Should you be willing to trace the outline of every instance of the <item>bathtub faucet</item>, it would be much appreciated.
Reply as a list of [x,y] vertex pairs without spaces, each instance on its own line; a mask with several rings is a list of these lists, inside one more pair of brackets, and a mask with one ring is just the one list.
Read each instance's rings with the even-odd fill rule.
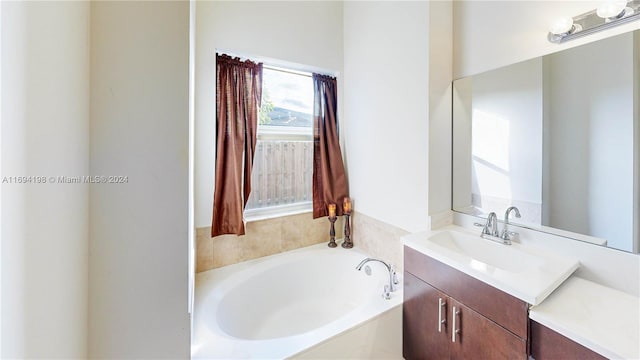
[[[397,289],[396,285],[399,283],[396,272],[392,265],[388,264],[381,260],[373,258],[366,258],[359,263],[356,268],[359,272],[367,262],[374,261],[379,262],[386,266],[389,273],[389,284],[384,286],[383,297],[388,300],[392,298],[390,293],[396,291]],[[371,271],[369,267],[365,267],[365,271],[367,275],[371,275]]]

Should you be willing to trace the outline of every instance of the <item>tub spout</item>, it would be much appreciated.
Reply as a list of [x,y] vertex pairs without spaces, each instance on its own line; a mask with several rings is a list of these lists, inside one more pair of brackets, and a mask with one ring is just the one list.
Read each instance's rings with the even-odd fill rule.
[[391,299],[391,292],[395,292],[397,289],[396,285],[399,283],[398,279],[397,274],[393,266],[381,260],[373,258],[366,258],[359,263],[356,268],[359,272],[367,262],[373,261],[381,263],[386,267],[389,273],[389,284],[384,287],[383,297],[388,300]]

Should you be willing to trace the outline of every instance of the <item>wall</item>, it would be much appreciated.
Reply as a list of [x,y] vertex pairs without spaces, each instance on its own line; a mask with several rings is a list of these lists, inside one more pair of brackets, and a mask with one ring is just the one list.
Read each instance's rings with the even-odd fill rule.
[[[0,3],[0,175],[4,174],[2,163],[2,120],[1,122],[2,114],[2,70],[2,53],[3,55],[2,46],[2,42],[3,44],[1,33],[2,35],[2,7]],[[2,330],[2,297],[2,267],[0,264],[0,357],[2,357],[3,351],[2,345],[3,341]],[[0,186],[0,225],[2,222],[2,186]],[[0,231],[0,259],[2,259],[2,231]]]
[[[545,225],[606,239],[610,247],[632,251],[633,223],[633,194],[634,183],[633,170],[634,125],[633,110],[633,76],[610,76],[609,69],[615,69],[622,74],[633,74],[633,33],[627,33],[601,42],[585,45],[545,57],[545,71],[549,71],[548,80],[549,100],[545,105],[549,110],[549,129],[548,150],[551,156],[549,166],[549,195],[544,201],[548,208],[548,221]],[[584,106],[587,98],[589,106]]]
[[429,6],[427,2],[344,2],[344,116],[346,120],[346,154],[349,171],[350,189],[355,211],[408,232],[428,229],[429,143],[429,108],[426,101],[429,97]]
[[452,133],[452,113],[453,45],[452,41],[453,33],[453,1],[448,1],[428,1],[429,11],[429,18],[428,23],[429,31],[428,50],[429,104],[428,108],[429,114],[429,137],[428,141],[429,149],[428,173],[429,179],[428,207],[432,227],[437,219],[437,214],[446,214],[444,218],[449,218],[452,201],[452,149],[451,145]]
[[634,161],[633,178],[639,180],[634,183],[633,203],[634,210],[634,231],[633,235],[635,240],[634,243],[634,252],[640,253],[640,33],[636,32],[634,35],[634,62],[633,67],[634,91],[635,96],[634,101],[634,138],[633,142],[634,150]]
[[90,217],[89,356],[97,358],[190,358],[190,326],[188,309],[188,215],[189,56],[189,2],[91,2],[91,84],[90,173],[98,175],[118,175],[129,176],[126,184],[95,184],[91,186]]
[[[196,8],[195,137],[195,225],[199,228],[210,226],[212,215],[215,157],[215,85],[215,51],[237,54],[249,57],[257,61],[264,60],[279,61],[281,65],[310,70],[318,69],[335,72],[341,75],[343,69],[342,24],[342,2],[253,2],[211,1],[209,2],[197,2]],[[338,76],[339,99],[337,103],[342,104],[342,77]],[[240,18],[243,22],[242,29],[238,29]],[[339,111],[339,120],[342,124],[343,118]]]
[[89,49],[88,44],[89,2],[1,2],[2,28],[2,100],[1,178],[19,176],[44,176],[47,183],[16,184],[2,183],[1,215],[2,258],[0,262],[2,278],[1,327],[2,358],[83,358],[87,357],[88,285],[87,279],[89,190],[88,184],[51,184],[50,177],[88,175],[89,165]]
[[553,20],[561,16],[574,16],[594,9],[599,5],[600,1],[506,1],[461,0],[454,2],[454,52],[453,67],[454,79],[471,75],[548,54],[640,28],[640,22],[635,21],[595,34],[561,44],[548,43],[547,36],[549,26]]

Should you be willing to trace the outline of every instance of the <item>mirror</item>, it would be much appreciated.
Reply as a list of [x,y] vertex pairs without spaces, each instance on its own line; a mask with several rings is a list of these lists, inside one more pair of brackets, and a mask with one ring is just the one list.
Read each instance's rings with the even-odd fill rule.
[[501,220],[508,206],[518,206],[522,217],[509,219],[512,224],[637,253],[640,249],[640,119],[640,30],[638,30],[469,77],[455,80],[453,87],[453,210],[485,218],[489,212],[495,212]]

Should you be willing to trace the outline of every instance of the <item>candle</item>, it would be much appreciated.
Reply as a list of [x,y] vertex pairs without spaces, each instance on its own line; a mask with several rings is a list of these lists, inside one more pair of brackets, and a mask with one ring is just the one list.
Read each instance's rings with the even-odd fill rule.
[[343,201],[343,212],[346,214],[350,214],[351,210],[351,201],[349,197],[345,197]]
[[332,218],[336,216],[336,204],[330,204],[328,205],[329,217],[333,217]]

